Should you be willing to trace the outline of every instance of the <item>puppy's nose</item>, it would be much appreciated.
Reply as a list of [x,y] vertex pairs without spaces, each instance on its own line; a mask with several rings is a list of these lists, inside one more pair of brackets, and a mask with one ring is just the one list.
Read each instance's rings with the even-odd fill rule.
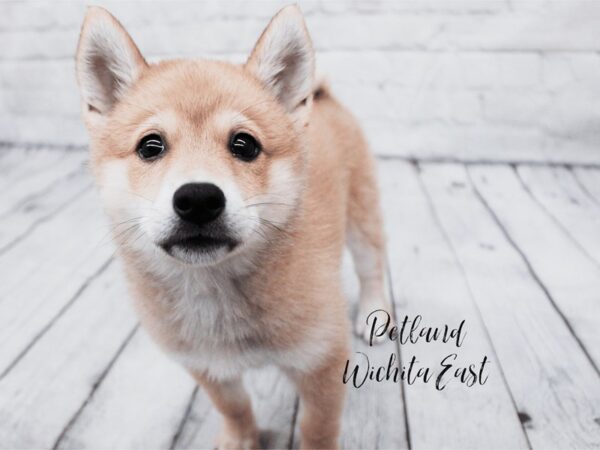
[[216,219],[224,211],[226,201],[225,196],[221,189],[215,185],[210,183],[189,183],[178,188],[173,197],[173,208],[180,218],[184,220],[198,225],[202,225],[210,222]]

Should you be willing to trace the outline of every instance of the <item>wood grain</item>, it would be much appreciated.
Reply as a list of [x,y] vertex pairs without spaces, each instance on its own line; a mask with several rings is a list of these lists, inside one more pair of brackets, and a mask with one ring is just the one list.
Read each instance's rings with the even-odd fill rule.
[[536,277],[559,312],[563,315],[565,324],[569,327],[596,368],[600,367],[600,296],[600,268],[581,251],[555,222],[549,220],[548,216],[523,188],[514,171],[506,167],[474,167],[469,169],[473,183],[485,202],[493,211],[498,221],[510,237],[531,269],[531,273]]
[[389,245],[390,268],[395,296],[397,317],[408,316],[412,321],[417,314],[423,316],[423,325],[442,327],[447,324],[455,328],[464,319],[467,334],[460,348],[451,343],[420,341],[402,346],[401,351],[404,364],[415,355],[419,366],[430,367],[438,375],[441,370],[440,363],[445,356],[455,352],[458,356],[454,367],[480,363],[486,355],[489,360],[488,378],[485,384],[468,387],[451,378],[445,389],[438,391],[433,382],[426,384],[418,381],[406,388],[406,404],[412,447],[417,448],[526,448],[528,444],[487,332],[462,271],[438,224],[419,179],[417,169],[410,164],[387,161],[380,165],[380,177]]
[[568,236],[573,240],[574,244],[596,264],[600,267],[600,241],[598,237],[600,226],[600,209],[579,184],[571,171],[564,167],[556,168],[519,166],[516,172],[527,190],[544,211],[555,221],[564,232]]
[[578,344],[542,289],[531,275],[519,252],[513,247],[474,192],[464,168],[458,165],[437,165],[424,167],[421,174],[443,228],[456,254],[495,348],[500,363],[529,439],[534,448],[592,448],[600,443],[600,428],[593,420],[600,415],[600,379],[594,368],[581,352]]
[[3,448],[51,448],[72,419],[88,400],[135,326],[135,317],[128,303],[123,301],[124,295],[122,284],[113,282],[120,276],[120,269],[113,263],[99,277],[53,325],[47,332],[12,369],[0,382],[0,440]]
[[4,280],[0,287],[0,363],[0,374],[4,373],[33,340],[37,339],[44,330],[81,292],[82,287],[99,272],[115,251],[108,239],[103,242],[103,237],[107,235],[107,227],[99,210],[96,197],[89,192],[78,198],[61,213],[40,225],[15,246],[0,255],[0,271]]
[[582,168],[575,167],[571,169],[577,182],[579,183],[581,188],[587,193],[590,199],[600,206],[600,169]]
[[[88,403],[58,443],[59,448],[83,449],[88,448],[116,449],[123,448],[132,449],[167,448],[171,445],[195,387],[195,383],[182,367],[167,358],[156,346],[142,329],[138,329]],[[125,293],[118,301],[126,303],[130,300]]]

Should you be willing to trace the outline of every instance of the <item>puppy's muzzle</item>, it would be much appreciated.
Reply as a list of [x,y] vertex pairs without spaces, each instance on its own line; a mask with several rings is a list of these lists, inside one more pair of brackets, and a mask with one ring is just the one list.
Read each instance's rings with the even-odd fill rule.
[[191,183],[180,186],[173,196],[173,208],[179,219],[177,224],[173,226],[169,236],[158,244],[171,255],[175,251],[184,251],[186,255],[193,253],[206,253],[225,248],[230,251],[237,245],[237,241],[231,237],[224,220],[219,220],[223,215],[226,203],[226,199],[222,190],[214,184],[208,183]]
[[182,186],[174,193],[173,200],[173,206],[174,210],[179,217],[186,222],[201,226],[209,223],[215,220],[221,215],[225,208],[226,200],[224,193],[218,186],[210,183],[189,183]]

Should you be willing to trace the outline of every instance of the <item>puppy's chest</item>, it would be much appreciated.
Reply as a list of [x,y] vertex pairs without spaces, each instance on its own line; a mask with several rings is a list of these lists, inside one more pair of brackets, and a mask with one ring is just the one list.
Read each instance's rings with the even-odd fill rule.
[[178,337],[185,343],[190,344],[204,343],[205,345],[234,344],[239,341],[254,340],[261,329],[256,323],[262,319],[257,315],[256,309],[248,300],[245,294],[229,280],[206,280],[202,278],[195,278],[191,280],[184,279],[178,285],[172,286],[167,295],[169,323],[174,326]]
[[171,356],[191,369],[213,372],[218,376],[233,375],[249,367],[256,367],[273,362],[273,342],[269,335],[268,319],[261,310],[250,301],[244,293],[228,280],[218,282],[196,278],[192,279],[181,278],[178,283],[170,286],[160,298],[162,314],[152,316],[151,332],[157,331],[155,338],[161,342]]
[[249,340],[254,340],[259,328],[256,323],[258,319],[252,310],[239,295],[211,291],[205,292],[199,289],[196,293],[187,293],[180,296],[173,296],[170,300],[170,321],[176,328],[178,337],[184,342],[190,344],[201,343],[214,346],[223,345],[234,345],[238,342]]

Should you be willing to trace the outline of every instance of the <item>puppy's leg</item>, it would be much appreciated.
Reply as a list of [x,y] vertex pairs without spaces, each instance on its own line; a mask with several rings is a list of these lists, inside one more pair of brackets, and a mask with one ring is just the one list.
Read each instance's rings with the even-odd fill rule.
[[300,423],[300,449],[334,449],[339,448],[339,438],[341,426],[341,419],[345,394],[345,386],[342,381],[344,366],[348,354],[345,349],[334,353],[326,360],[326,364],[308,373],[288,372],[292,380],[296,383],[301,402],[302,416]]
[[389,292],[386,282],[386,271],[385,240],[379,202],[379,195],[375,175],[374,161],[366,148],[362,148],[351,173],[347,227],[347,242],[353,257],[355,267],[360,283],[360,300],[355,325],[355,332],[366,340],[369,340],[369,328],[366,322],[368,316],[373,310],[382,309],[386,311],[393,317]]
[[253,414],[249,396],[245,390],[241,378],[224,381],[216,381],[208,378],[202,374],[192,373],[194,377],[209,396],[217,409],[222,414],[224,421],[223,427],[216,443],[218,449],[252,449],[259,448],[259,434]]

